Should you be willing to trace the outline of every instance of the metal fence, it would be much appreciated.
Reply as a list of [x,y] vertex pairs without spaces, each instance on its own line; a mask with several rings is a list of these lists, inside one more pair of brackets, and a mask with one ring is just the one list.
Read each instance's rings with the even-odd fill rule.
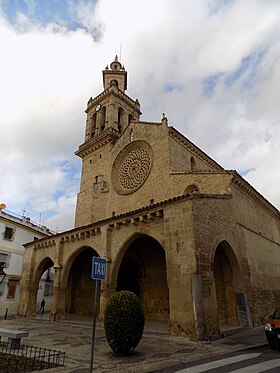
[[43,370],[65,365],[64,364],[65,360],[65,352],[58,351],[50,349],[37,347],[26,345],[13,345],[9,343],[5,342],[0,342],[0,373],[20,373],[31,372],[37,370]]

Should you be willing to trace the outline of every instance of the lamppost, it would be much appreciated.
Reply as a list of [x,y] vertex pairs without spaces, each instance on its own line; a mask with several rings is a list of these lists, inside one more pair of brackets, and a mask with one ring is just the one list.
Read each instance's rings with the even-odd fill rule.
[[3,265],[4,264],[0,263],[0,283],[1,285],[4,280],[6,276],[6,274],[3,269]]

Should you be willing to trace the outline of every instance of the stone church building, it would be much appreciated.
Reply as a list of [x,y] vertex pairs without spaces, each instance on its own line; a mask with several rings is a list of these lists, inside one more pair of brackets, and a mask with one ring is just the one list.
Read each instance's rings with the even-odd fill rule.
[[88,101],[86,111],[87,117],[84,141],[75,153],[83,160],[80,191],[77,197],[75,228],[25,245],[25,255],[20,290],[19,318],[36,314],[36,299],[40,277],[47,268],[54,267],[53,301],[50,318],[57,321],[71,314],[92,315],[95,282],[91,279],[91,262],[93,256],[99,256],[107,259],[107,278],[101,284],[99,304],[99,316],[101,320],[109,297],[115,292],[124,289],[131,290],[139,296],[143,305],[146,319],[167,321],[171,335],[183,336],[191,340],[200,340],[219,337],[225,328],[260,325],[275,306],[280,304],[280,212],[235,171],[226,170],[168,123],[164,115],[160,122],[145,122],[140,120],[141,113],[139,101],[131,98],[125,93],[127,86],[127,72],[116,58],[103,72],[103,92]]

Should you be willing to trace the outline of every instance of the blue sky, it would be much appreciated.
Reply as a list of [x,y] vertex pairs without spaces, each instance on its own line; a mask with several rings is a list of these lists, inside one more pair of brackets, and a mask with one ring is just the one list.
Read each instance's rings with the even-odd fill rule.
[[58,24],[65,25],[70,29],[75,30],[79,25],[82,26],[82,24],[78,22],[71,18],[71,2],[62,0],[40,0],[36,1],[14,0],[3,1],[2,9],[7,18],[12,25],[15,25],[19,13],[25,14],[31,20],[37,23],[46,24],[52,22],[57,22]]
[[1,172],[0,201],[6,203],[7,209],[20,214],[25,208],[32,220],[42,221],[55,231],[73,228],[76,198],[79,188],[81,161],[73,154],[83,141],[85,126],[85,108],[87,100],[102,92],[102,71],[122,49],[121,61],[128,72],[128,95],[141,102],[142,120],[159,121],[164,111],[170,123],[227,169],[236,169],[251,184],[276,206],[280,207],[279,169],[280,147],[280,118],[279,107],[280,85],[280,2],[276,0],[227,0],[200,0],[194,1],[172,0],[87,0],[0,0],[0,34],[1,52],[0,75],[1,87],[0,128],[6,139],[1,142],[0,157]]

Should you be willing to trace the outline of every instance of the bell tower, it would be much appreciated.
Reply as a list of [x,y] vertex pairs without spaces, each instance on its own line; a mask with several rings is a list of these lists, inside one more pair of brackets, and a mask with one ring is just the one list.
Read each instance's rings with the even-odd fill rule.
[[103,83],[104,91],[94,98],[90,98],[87,104],[86,112],[87,116],[85,139],[84,145],[91,143],[106,134],[110,134],[116,140],[122,133],[131,121],[139,121],[140,116],[141,114],[139,101],[136,99],[135,101],[125,94],[125,90],[127,89],[127,73],[125,69],[118,60],[117,55],[114,61],[110,64],[110,68],[107,66],[103,72]]
[[75,227],[95,222],[94,211],[97,208],[96,201],[98,193],[106,193],[108,190],[108,172],[106,163],[110,156],[110,151],[116,142],[117,142],[131,122],[138,122],[141,114],[139,101],[131,99],[125,92],[127,88],[127,73],[123,65],[118,61],[117,55],[113,62],[103,70],[103,84],[104,90],[97,97],[88,99],[87,106],[85,111],[87,116],[84,141],[79,147],[75,154],[82,158],[82,171],[80,189],[77,200]]

